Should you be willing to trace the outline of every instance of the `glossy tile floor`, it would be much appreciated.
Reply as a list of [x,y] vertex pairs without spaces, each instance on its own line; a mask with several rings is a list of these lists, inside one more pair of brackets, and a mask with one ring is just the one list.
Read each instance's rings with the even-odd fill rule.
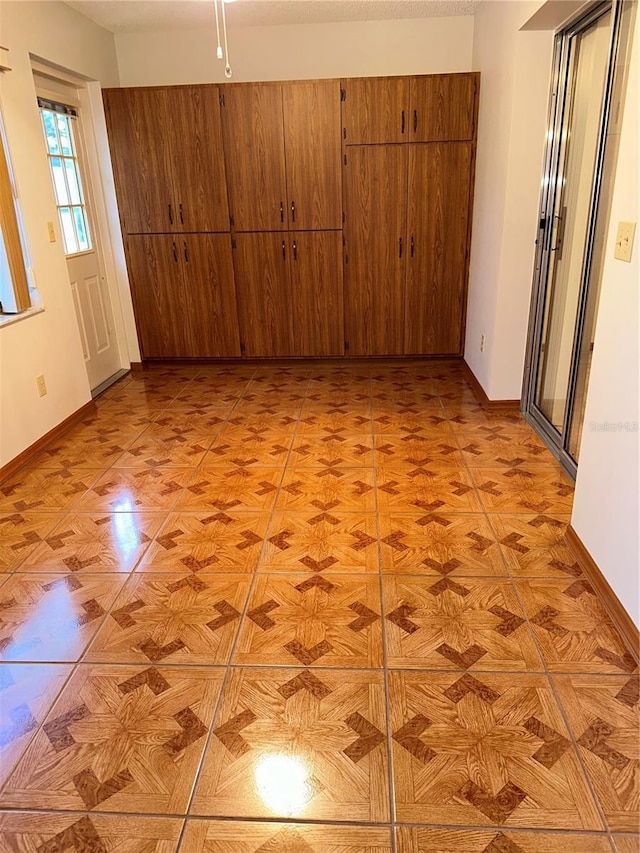
[[445,853],[628,853],[639,850],[638,671],[563,537],[571,512],[573,486],[528,426],[513,412],[487,412],[477,405],[458,364],[418,363],[156,369],[128,376],[100,397],[96,412],[0,489],[0,852],[265,853],[269,851]]

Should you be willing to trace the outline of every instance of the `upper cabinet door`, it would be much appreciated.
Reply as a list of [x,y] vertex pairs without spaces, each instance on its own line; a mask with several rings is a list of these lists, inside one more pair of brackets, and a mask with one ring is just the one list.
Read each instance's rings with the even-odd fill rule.
[[168,131],[171,118],[167,105],[166,89],[127,88],[103,90],[103,96],[108,134],[122,228],[125,233],[169,232],[173,230],[177,215],[172,184]]
[[475,131],[476,98],[479,75],[474,73],[461,74],[436,75],[411,78],[410,90],[411,113],[410,122],[410,140],[414,142],[424,142],[473,139]]
[[473,155],[470,141],[427,145],[410,145],[409,186],[425,187],[425,194],[411,193],[409,197],[408,226],[409,245],[405,305],[405,354],[459,355],[462,350],[462,336],[468,266],[467,259],[470,212],[470,193]]
[[171,118],[168,126],[171,144],[171,163],[174,179],[176,209],[175,220],[176,230],[187,232],[220,232],[229,230],[229,216],[218,88],[214,86],[173,87],[166,91],[167,105]]
[[263,84],[236,84],[224,86],[222,116],[229,188],[230,211],[237,231],[275,231],[288,229],[282,101],[282,88],[280,84],[267,83]]
[[397,145],[354,146],[348,150],[345,171],[346,220],[345,309],[345,329],[350,355],[388,355],[403,354],[405,269],[407,252],[406,239],[407,175],[408,146]]
[[346,144],[395,143],[409,141],[409,79],[404,77],[389,77],[387,78],[357,78],[342,80],[342,86],[345,97],[342,107],[343,123]]
[[340,85],[336,79],[316,82],[283,83],[283,96],[289,222],[291,230],[318,230],[342,229],[340,110]]

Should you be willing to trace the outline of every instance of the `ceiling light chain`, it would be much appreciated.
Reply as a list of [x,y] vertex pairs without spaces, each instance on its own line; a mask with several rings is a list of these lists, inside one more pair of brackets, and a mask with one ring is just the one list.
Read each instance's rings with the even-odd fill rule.
[[227,33],[225,5],[225,0],[222,0],[222,25],[224,45],[224,52],[221,43],[218,10],[218,0],[214,0],[214,6],[216,22],[217,46],[216,55],[219,60],[225,58],[225,78],[232,78],[232,71],[229,60],[229,55]]

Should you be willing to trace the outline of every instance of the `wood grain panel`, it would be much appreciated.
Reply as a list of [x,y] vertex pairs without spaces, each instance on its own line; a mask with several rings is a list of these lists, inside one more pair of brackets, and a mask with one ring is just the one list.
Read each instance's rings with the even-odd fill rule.
[[466,293],[468,260],[467,253],[472,145],[468,142],[410,145],[409,168],[409,186],[424,188],[424,192],[414,192],[409,195],[408,220],[408,234],[409,246],[405,302],[405,354],[460,354],[462,347],[462,323]]
[[245,344],[245,355],[263,357],[288,356],[293,355],[293,317],[290,287],[288,238],[285,233],[237,233],[234,258],[241,340]]
[[126,240],[127,262],[139,341],[144,358],[162,358],[183,357],[191,355],[191,348],[187,335],[183,279],[177,242],[170,235],[130,235]]
[[176,215],[171,169],[168,133],[171,119],[167,104],[166,88],[123,88],[103,90],[104,106],[122,230],[126,233],[170,232]]
[[192,358],[240,356],[240,346],[231,241],[229,234],[189,234],[181,238],[185,293],[185,311],[189,344]]
[[294,356],[327,356],[344,355],[342,233],[334,231],[317,231],[290,234],[291,256],[291,290],[294,309]]
[[478,74],[463,74],[435,75],[412,77],[410,85],[411,141],[422,142],[453,140],[471,140],[475,133],[475,102]]
[[403,142],[409,139],[409,77],[381,77],[379,78],[356,78],[342,80],[342,87],[346,95],[343,105],[343,125],[346,131],[346,145]]
[[220,232],[229,230],[229,217],[218,86],[204,86],[173,87],[166,92],[167,104],[171,119],[169,124],[171,159],[177,208],[175,220],[177,231]]
[[308,81],[283,84],[283,97],[285,132],[285,147],[290,229],[295,230],[342,229],[342,211],[340,117],[340,86],[337,80]]
[[[406,260],[406,213],[408,148],[403,146],[358,146],[349,148],[345,170],[346,216],[345,301],[345,327],[350,355],[374,355],[399,354],[403,352],[404,298],[404,283]],[[402,254],[399,246],[402,239]]]
[[224,106],[222,110],[223,130],[227,167],[230,208],[235,227],[239,231],[287,230],[288,225],[282,104],[282,86],[278,83],[224,85]]

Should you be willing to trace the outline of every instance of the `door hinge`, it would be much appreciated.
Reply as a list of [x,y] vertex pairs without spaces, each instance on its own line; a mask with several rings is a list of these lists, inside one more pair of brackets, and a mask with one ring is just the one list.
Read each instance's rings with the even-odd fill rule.
[[233,215],[230,215],[230,227],[234,227],[235,224]]
[[340,92],[340,100],[342,101],[346,101],[347,94],[345,89],[341,87]]
[[345,264],[349,265],[349,257],[347,253],[345,256]]
[[345,224],[346,219],[344,211],[342,213],[342,223]]
[[349,350],[349,343],[348,341],[344,341],[344,348],[345,352],[348,352]]
[[232,238],[231,243],[231,247],[232,249],[236,249],[237,247],[236,239]]
[[244,353],[245,351],[245,344],[242,342],[240,342],[240,349],[241,353]]
[[225,105],[225,99],[224,94],[220,94],[219,97],[219,102],[220,106],[224,107]]
[[343,139],[345,139],[346,141],[347,135],[347,130],[345,126],[343,129]]
[[343,161],[345,166],[347,165],[347,156],[345,153]]

